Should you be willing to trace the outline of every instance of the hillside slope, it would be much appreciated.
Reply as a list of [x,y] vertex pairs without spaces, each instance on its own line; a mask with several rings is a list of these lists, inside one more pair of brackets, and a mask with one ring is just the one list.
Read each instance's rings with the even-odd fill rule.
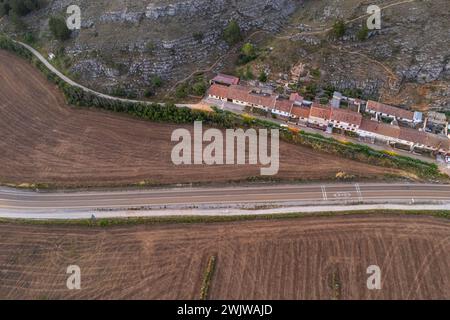
[[[237,21],[243,32],[260,29],[275,32],[280,30],[283,22],[296,10],[299,1],[295,0],[152,0],[103,0],[97,1],[81,0],[76,3],[80,7],[82,16],[82,27],[80,31],[73,34],[71,39],[64,43],[65,53],[73,60],[69,71],[79,76],[85,84],[104,89],[113,87],[119,84],[129,87],[142,89],[151,84],[152,77],[156,75],[170,83],[183,78],[194,69],[210,65],[219,56],[228,50],[229,46],[223,39],[223,31],[231,20]],[[59,43],[53,40],[48,29],[49,16],[65,14],[66,8],[74,2],[67,0],[54,0],[42,9],[23,17],[24,22],[41,37],[40,45],[53,52],[58,51]],[[6,22],[2,29],[12,33],[13,27]]]
[[[260,31],[259,36],[246,40],[254,43],[262,50],[259,58],[249,64],[256,76],[264,69],[275,86],[290,81],[293,67],[300,71],[299,88],[310,84],[358,94],[365,98],[379,99],[387,103],[423,111],[433,109],[450,111],[450,33],[450,2],[446,0],[260,0],[158,0],[144,1],[124,0],[78,1],[82,14],[82,30],[73,33],[71,39],[62,43],[54,40],[48,29],[49,16],[63,14],[72,1],[66,0],[52,0],[43,8],[22,18],[30,30],[40,38],[37,44],[43,51],[56,52],[60,66],[86,85],[105,92],[112,92],[119,87],[140,95],[151,86],[155,76],[163,79],[163,88],[154,91],[162,93],[196,70],[214,67],[211,71],[225,70],[231,73],[236,67],[233,54],[215,65],[216,60],[231,50],[223,38],[223,31],[231,20],[237,21],[245,37]],[[382,8],[382,30],[369,32],[366,40],[359,39],[358,34],[367,20],[366,9],[374,3]],[[336,39],[330,37],[330,29],[338,19],[347,22],[344,36]],[[0,25],[0,30],[15,34],[10,18],[4,18]],[[162,94],[154,99],[163,98]]]
[[[339,90],[361,90],[364,96],[382,100],[386,102],[419,110],[438,109],[450,110],[450,33],[450,2],[446,0],[423,1],[415,0],[383,0],[379,1],[351,0],[309,0],[293,17],[290,25],[277,37],[270,40],[268,46],[274,48],[271,54],[262,61],[257,61],[254,67],[270,69],[273,81],[283,77],[289,78],[292,66],[296,65],[303,69],[304,83],[313,80],[323,86],[332,86]],[[367,21],[366,11],[368,6],[376,3],[382,10],[382,30],[370,31],[365,41],[358,38],[358,34]],[[346,29],[343,37],[336,39],[330,36],[330,29],[337,20],[346,21]]]

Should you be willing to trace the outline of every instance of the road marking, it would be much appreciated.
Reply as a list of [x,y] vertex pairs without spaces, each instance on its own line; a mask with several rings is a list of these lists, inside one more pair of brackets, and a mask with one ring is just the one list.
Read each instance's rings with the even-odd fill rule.
[[341,198],[339,199],[346,198],[351,198],[351,193],[349,192],[338,192],[334,194],[335,199],[336,198]]
[[328,200],[327,195],[326,188],[325,186],[321,186],[322,194],[323,196],[323,200],[326,201]]
[[355,184],[355,188],[358,196],[358,199],[359,201],[363,201],[363,199],[361,191],[360,186],[359,184]]

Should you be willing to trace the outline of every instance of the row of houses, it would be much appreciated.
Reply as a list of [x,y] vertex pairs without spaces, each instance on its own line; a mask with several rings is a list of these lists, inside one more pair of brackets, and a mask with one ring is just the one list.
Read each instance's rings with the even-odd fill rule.
[[[372,115],[372,119],[367,119],[359,112],[305,100],[298,93],[294,93],[287,99],[274,94],[262,92],[256,89],[237,84],[224,84],[213,83],[208,93],[209,98],[244,106],[262,109],[295,122],[300,125],[305,125],[313,128],[330,131],[334,130],[350,132],[363,138],[369,139],[373,142],[378,141],[384,142],[399,148],[414,152],[426,152],[443,154],[450,163],[450,139],[437,135],[407,127],[399,126],[395,123],[399,121],[417,124],[423,121],[421,112],[413,112],[372,101],[366,102],[365,112]],[[380,121],[384,118],[395,120],[390,124]]]

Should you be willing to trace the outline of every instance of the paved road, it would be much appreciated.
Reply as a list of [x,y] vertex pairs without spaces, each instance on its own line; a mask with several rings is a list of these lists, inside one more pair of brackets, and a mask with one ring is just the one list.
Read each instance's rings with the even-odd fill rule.
[[160,208],[181,206],[190,207],[210,207],[220,205],[240,205],[245,204],[262,205],[266,204],[281,205],[285,204],[306,205],[362,203],[396,203],[400,202],[417,203],[450,203],[450,185],[402,184],[338,184],[316,185],[279,185],[217,188],[184,188],[122,191],[123,192],[76,192],[40,193],[4,188],[0,189],[0,211],[15,211],[28,212],[48,210],[59,211],[76,210],[80,211],[96,209],[126,209],[140,207],[151,207]]

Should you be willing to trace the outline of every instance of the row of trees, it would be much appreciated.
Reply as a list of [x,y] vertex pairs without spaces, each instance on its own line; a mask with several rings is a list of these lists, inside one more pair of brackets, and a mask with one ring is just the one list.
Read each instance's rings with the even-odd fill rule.
[[64,41],[69,39],[71,35],[71,30],[68,29],[66,21],[61,17],[57,16],[51,16],[49,20],[49,28],[52,34],[55,38],[59,40]]

